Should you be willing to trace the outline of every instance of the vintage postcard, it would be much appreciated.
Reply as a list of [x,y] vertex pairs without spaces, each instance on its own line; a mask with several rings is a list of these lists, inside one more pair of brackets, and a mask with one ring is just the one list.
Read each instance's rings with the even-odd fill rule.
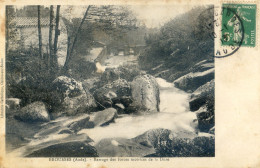
[[0,168],[32,167],[80,167],[95,168],[136,167],[140,168],[153,167],[260,167],[260,62],[259,39],[259,0],[249,0],[212,1],[206,0],[132,1],[128,0],[108,1],[36,1],[15,1],[2,0],[0,4],[0,57],[1,111],[0,120]]

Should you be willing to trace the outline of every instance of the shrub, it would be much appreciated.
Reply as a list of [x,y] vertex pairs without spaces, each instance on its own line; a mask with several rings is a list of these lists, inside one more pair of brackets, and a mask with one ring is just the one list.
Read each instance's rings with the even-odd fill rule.
[[[58,72],[57,70],[52,69],[46,64],[46,60],[40,58],[38,54],[38,49],[31,48],[27,50],[16,50],[7,52],[6,57],[6,79],[7,93],[7,97],[14,97],[22,99],[21,106],[24,106],[35,101],[42,101],[46,103],[49,109],[53,109],[51,108],[60,102],[57,101],[60,94],[52,91],[51,86],[52,81],[54,80]],[[47,55],[44,55],[46,59]]]

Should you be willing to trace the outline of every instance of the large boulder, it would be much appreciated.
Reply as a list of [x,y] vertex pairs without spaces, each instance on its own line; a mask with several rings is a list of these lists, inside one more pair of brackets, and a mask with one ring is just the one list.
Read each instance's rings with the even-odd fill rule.
[[215,137],[210,135],[206,135],[208,136],[197,136],[193,138],[183,138],[175,137],[169,140],[164,143],[160,143],[160,144],[157,148],[156,153],[152,155],[148,155],[151,157],[211,157],[215,156]]
[[126,80],[122,79],[117,79],[119,80],[116,80],[111,83],[107,84],[100,88],[95,90],[93,94],[98,104],[101,108],[112,107],[114,104],[119,103],[123,104],[124,106],[128,106],[131,102],[131,94],[130,85]]
[[92,120],[89,120],[94,123],[95,126],[105,126],[114,121],[114,120],[117,116],[117,112],[116,109],[112,108],[107,108],[109,109],[105,109],[105,110],[94,113],[94,116]]
[[82,113],[89,112],[96,108],[96,104],[94,98],[90,93],[88,89],[84,88],[83,89],[82,83],[75,80],[75,79],[64,76],[60,76],[53,81],[53,89],[61,94],[63,98],[60,100],[61,106],[54,110],[61,111],[69,115],[73,115],[77,113]]
[[178,88],[188,92],[192,92],[196,90],[199,87],[212,80],[213,78],[214,80],[214,75],[215,73],[214,68],[210,68],[212,69],[208,69],[202,72],[191,72],[181,77],[174,81],[174,85]]
[[136,76],[141,75],[146,73],[144,71],[140,71],[138,67],[136,66],[121,66],[117,68],[106,68],[105,72],[103,73],[101,77],[101,81],[104,83],[109,83],[114,81],[118,79],[125,79],[127,81],[131,82]]
[[23,121],[28,122],[46,122],[50,120],[49,114],[45,105],[43,102],[34,102],[22,108],[21,109],[15,116],[15,118],[16,118]]
[[[79,156],[81,155],[77,155],[77,152],[82,154],[82,156],[87,156],[86,153],[88,153],[88,148],[89,144],[93,144],[93,140],[85,133],[76,134],[74,133],[69,132],[65,133],[65,129],[59,128],[64,131],[61,134],[58,130],[58,126],[47,128],[44,125],[42,129],[41,128],[41,133],[37,133],[31,140],[30,143],[23,147],[23,149],[21,152],[21,156],[40,156],[44,157],[52,156],[54,155],[58,157],[59,156]],[[50,131],[44,131],[44,129],[48,129]],[[64,124],[67,121],[63,121]],[[53,155],[51,154],[53,151]],[[69,131],[68,128],[67,131]],[[53,150],[56,149],[56,151]],[[59,126],[62,127],[64,126]]]
[[210,156],[214,156],[215,150],[215,140],[214,135],[208,134],[196,135],[198,134],[188,132],[186,133],[176,133],[173,131],[166,129],[158,128],[160,129],[153,129],[148,131],[143,134],[136,137],[130,140],[132,140],[140,144],[147,147],[154,148],[155,152],[151,154],[145,156],[152,157],[187,157]]
[[153,76],[149,75],[140,75],[142,76],[137,76],[131,83],[131,89],[133,104],[132,102],[131,106],[135,111],[142,110],[150,112],[159,112],[160,97],[159,86],[156,80]]
[[169,130],[167,129],[157,128],[159,129],[155,129],[149,130],[143,134],[138,136],[134,138],[133,137],[133,141],[137,142],[142,145],[149,147],[152,147],[157,148],[160,143],[160,141],[167,141],[172,134],[173,133]]
[[98,157],[98,154],[95,148],[95,147],[92,146],[86,143],[78,141],[71,141],[73,142],[60,143],[51,145],[40,149],[35,151],[32,153],[27,155],[27,157]]

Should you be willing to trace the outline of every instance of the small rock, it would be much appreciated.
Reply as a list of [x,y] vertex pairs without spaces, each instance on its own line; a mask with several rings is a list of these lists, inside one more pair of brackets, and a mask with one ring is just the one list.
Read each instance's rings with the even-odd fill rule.
[[10,109],[18,109],[20,107],[21,99],[15,98],[7,98],[6,100],[6,104],[9,108]]
[[115,108],[117,110],[118,114],[124,114],[125,113],[125,109],[124,105],[120,103],[119,105],[118,103],[114,105],[113,108]]
[[72,134],[73,132],[69,129],[65,129],[61,130],[58,134]]
[[108,107],[112,107],[113,104],[120,103],[125,104],[123,105],[128,106],[131,102],[131,95],[130,86],[128,82],[126,80],[122,79],[117,79],[119,80],[114,81],[111,83],[107,84],[100,88],[95,90],[94,92],[94,96],[96,100],[101,107],[101,108]]
[[125,109],[125,108],[123,104],[115,104],[115,106],[123,110]]

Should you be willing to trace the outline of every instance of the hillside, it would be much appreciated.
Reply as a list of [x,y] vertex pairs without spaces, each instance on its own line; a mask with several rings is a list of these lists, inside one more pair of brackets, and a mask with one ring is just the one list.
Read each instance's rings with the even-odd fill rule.
[[139,63],[142,69],[147,71],[151,74],[157,77],[161,77],[171,82],[183,75],[189,72],[189,69],[193,67],[197,63],[203,60],[213,61],[214,47],[214,40],[209,36],[214,32],[213,21],[214,18],[212,10],[206,10],[210,7],[197,7],[186,13],[178,16],[174,19],[170,21],[163,26],[158,33],[153,34],[146,38],[146,44],[147,46],[144,51],[139,58]]

